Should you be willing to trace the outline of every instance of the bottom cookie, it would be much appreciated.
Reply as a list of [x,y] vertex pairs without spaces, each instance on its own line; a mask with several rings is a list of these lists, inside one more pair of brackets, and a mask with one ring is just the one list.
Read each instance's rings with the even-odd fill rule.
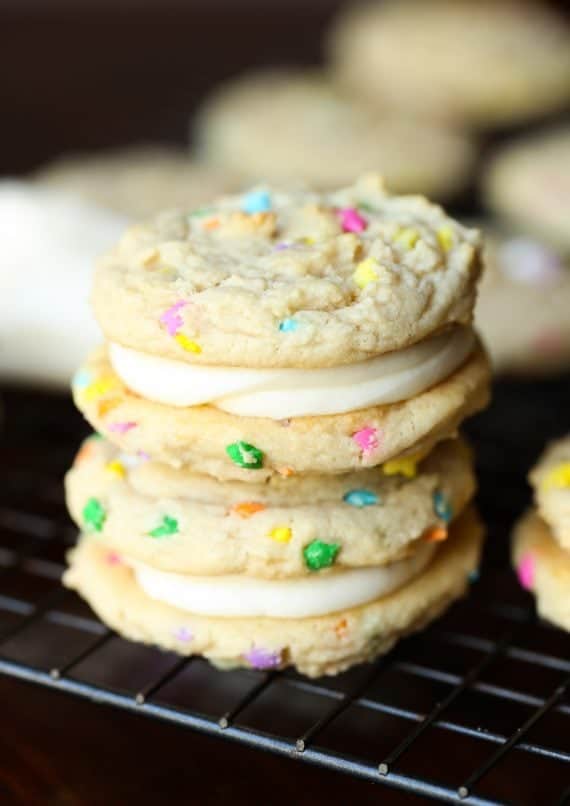
[[554,538],[548,526],[535,511],[531,511],[520,520],[513,533],[512,559],[521,586],[534,594],[539,614],[546,619],[570,631],[570,553],[562,548]]
[[226,668],[243,666],[264,669],[292,666],[310,677],[338,673],[357,663],[369,660],[390,650],[398,639],[425,626],[466,590],[470,573],[478,567],[483,530],[475,513],[471,508],[453,524],[448,541],[440,545],[427,568],[403,587],[384,597],[360,606],[322,616],[306,618],[277,618],[215,617],[192,614],[151,598],[138,585],[133,571],[119,556],[104,546],[96,536],[83,535],[69,557],[70,567],[64,576],[64,584],[82,595],[105,623],[127,638],[151,644],[186,655],[203,655],[216,665]]

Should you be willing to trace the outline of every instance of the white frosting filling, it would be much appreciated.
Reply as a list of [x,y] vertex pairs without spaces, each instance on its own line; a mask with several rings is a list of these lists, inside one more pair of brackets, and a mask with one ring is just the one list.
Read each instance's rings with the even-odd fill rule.
[[147,399],[172,406],[181,407],[209,404],[238,416],[266,417],[274,419],[334,414],[401,401],[415,396],[444,379],[463,363],[474,347],[474,335],[471,329],[458,327],[405,349],[354,364],[318,369],[252,369],[196,365],[143,353],[111,342],[109,350],[110,361],[116,373],[130,389]]
[[436,550],[436,545],[425,543],[410,557],[385,566],[345,570],[321,575],[317,572],[304,578],[277,580],[268,580],[237,575],[217,576],[192,576],[160,571],[137,561],[128,561],[134,572],[138,584],[150,598],[188,612],[208,616],[237,617],[303,618],[323,615],[350,608],[387,596],[405,584],[426,567]]

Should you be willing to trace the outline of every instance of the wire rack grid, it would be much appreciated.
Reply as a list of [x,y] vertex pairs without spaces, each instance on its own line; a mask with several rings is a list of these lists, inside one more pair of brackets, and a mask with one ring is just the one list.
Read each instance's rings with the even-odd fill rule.
[[[570,401],[570,384],[556,387],[558,412],[540,413],[548,389],[522,397],[516,384],[499,388],[493,409],[470,428],[479,453],[483,483],[479,502],[492,527],[483,572],[466,598],[426,631],[403,642],[386,657],[333,678],[309,680],[292,672],[218,671],[200,658],[182,659],[175,655],[125,641],[105,627],[76,595],[59,585],[66,551],[76,538],[64,508],[61,479],[84,429],[68,400],[10,389],[5,392],[6,421],[0,447],[0,673],[64,691],[290,757],[447,802],[475,804],[570,804],[570,638],[536,619],[530,597],[520,591],[507,565],[507,526],[529,497],[520,473],[560,423]],[[537,426],[513,459],[512,445],[530,411]],[[518,400],[516,417],[512,412],[513,400]]]

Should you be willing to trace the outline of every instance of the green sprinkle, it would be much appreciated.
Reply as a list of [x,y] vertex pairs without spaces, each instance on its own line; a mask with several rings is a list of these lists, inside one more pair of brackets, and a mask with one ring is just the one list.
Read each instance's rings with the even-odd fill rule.
[[82,513],[85,525],[95,531],[101,532],[106,518],[106,512],[98,499],[94,498],[90,498],[87,502]]
[[259,449],[252,445],[243,441],[239,441],[226,446],[226,451],[231,460],[236,464],[241,467],[249,469],[260,469],[263,465],[263,453]]
[[174,518],[168,516],[164,516],[159,526],[155,528],[148,533],[150,537],[158,538],[171,535],[178,533],[179,529],[178,521]]
[[334,564],[337,555],[341,548],[340,544],[328,543],[318,540],[314,540],[303,548],[303,554],[306,566],[313,571],[317,571],[330,566]]
[[374,207],[370,204],[368,202],[362,201],[358,201],[357,204],[358,209],[362,210],[366,212],[372,213],[376,212]]

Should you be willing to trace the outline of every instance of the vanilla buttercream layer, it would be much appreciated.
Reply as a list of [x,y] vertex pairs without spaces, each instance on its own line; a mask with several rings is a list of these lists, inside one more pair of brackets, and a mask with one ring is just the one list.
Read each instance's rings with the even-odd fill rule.
[[[108,441],[91,437],[83,444],[66,479],[66,502],[78,527],[86,530],[85,507],[92,498],[98,502],[104,517],[97,539],[110,549],[162,570],[194,575],[242,574],[269,579],[297,577],[311,573],[303,558],[303,548],[315,540],[325,540],[339,547],[335,562],[336,570],[387,564],[408,555],[422,535],[458,517],[474,494],[475,481],[470,451],[461,440],[447,440],[416,464],[406,462],[400,466],[376,467],[339,475],[274,476],[264,482],[219,481],[186,468],[176,468],[122,453]],[[166,517],[172,534],[154,536]],[[401,471],[413,472],[410,478]]]
[[315,572],[307,578],[280,580],[265,580],[238,575],[209,577],[200,577],[161,571],[142,563],[123,558],[133,569],[137,583],[150,598],[190,613],[219,617],[304,618],[325,615],[361,605],[388,595],[407,583],[425,568],[437,550],[435,545],[423,544],[409,557],[386,566],[322,573]]
[[185,407],[207,404],[239,416],[265,417],[274,419],[335,414],[402,401],[421,393],[448,376],[464,362],[474,347],[474,335],[470,328],[457,327],[410,347],[358,363],[320,369],[254,369],[196,365],[144,353],[113,343],[109,347],[109,358],[114,370],[128,388],[147,399],[177,407]]
[[[453,435],[462,421],[487,403],[489,394],[490,370],[486,356],[480,347],[451,376],[423,393],[401,403],[378,406],[338,415],[274,420],[267,418],[237,417],[210,406],[178,408],[147,400],[129,391],[111,368],[105,350],[93,351],[81,369],[88,386],[73,385],[75,403],[95,429],[125,451],[132,453],[143,451],[153,459],[177,467],[188,465],[196,471],[224,480],[235,479],[258,483],[276,474],[285,475],[314,473],[335,474],[374,466],[404,454],[428,451],[439,441]],[[256,449],[252,463],[249,445]]]
[[136,582],[132,570],[110,555],[97,536],[83,535],[77,547],[70,555],[70,567],[64,577],[64,583],[79,592],[94,609],[102,620],[125,637],[187,655],[202,655],[223,668],[253,665],[253,650],[273,667],[295,666],[302,673],[312,676],[337,673],[359,662],[370,660],[387,651],[403,636],[425,626],[467,589],[469,573],[478,566],[483,528],[471,509],[453,527],[450,539],[443,544],[425,570],[409,583],[390,595],[361,606],[330,615],[304,619],[223,618],[193,615],[150,598]]

